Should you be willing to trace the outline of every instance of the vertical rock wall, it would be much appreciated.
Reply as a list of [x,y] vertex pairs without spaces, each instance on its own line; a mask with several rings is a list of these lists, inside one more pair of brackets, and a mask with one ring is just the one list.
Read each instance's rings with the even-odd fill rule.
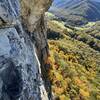
[[[23,26],[25,27],[26,31],[28,31],[30,37],[35,44],[37,49],[39,58],[40,60],[44,60],[44,62],[46,62],[45,60],[47,59],[48,51],[47,37],[46,34],[47,29],[46,25],[47,27],[46,22],[44,16],[46,11],[47,11],[50,6],[52,2],[52,0],[38,0],[40,1],[36,0],[21,0],[21,8],[22,6],[21,14]],[[44,55],[43,56],[41,59],[40,55]]]
[[32,42],[34,42],[34,43],[36,47],[38,57],[41,64],[42,76],[45,81],[47,80],[47,76],[48,78],[46,67],[45,69],[47,59],[49,54],[47,39],[47,33],[46,35],[47,29],[47,27],[45,19],[45,13],[48,9],[50,6],[52,2],[52,0],[38,0],[40,1],[36,0],[21,0],[21,5],[22,9],[21,11],[21,15],[23,26],[25,30],[29,35]]
[[[51,1],[47,0],[19,0],[0,0],[0,100],[48,100],[48,98],[46,90],[45,91],[44,83],[41,77],[41,72],[40,61],[43,67],[44,63],[45,65],[45,61],[48,55],[48,47],[46,37],[46,29],[44,21],[44,13],[48,8],[51,3]],[[21,1],[21,6],[20,4]]]

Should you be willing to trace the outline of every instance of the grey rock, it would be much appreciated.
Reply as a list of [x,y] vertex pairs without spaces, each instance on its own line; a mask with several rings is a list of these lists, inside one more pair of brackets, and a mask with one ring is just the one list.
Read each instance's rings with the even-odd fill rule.
[[[18,0],[0,0],[0,100],[48,100],[48,98],[47,93],[45,89],[44,84],[41,73],[40,63],[38,59],[37,53],[37,49],[35,46],[35,41],[22,26],[22,23],[20,19],[20,4]],[[39,44],[40,46],[41,42],[43,41],[40,41]],[[46,38],[46,37],[42,35],[42,37]],[[36,37],[35,38],[36,40]]]
[[[34,100],[39,100],[41,97],[40,88],[39,83],[42,81],[40,75],[41,73],[39,67],[40,65],[36,55],[35,47],[34,46],[28,38],[28,36],[26,42],[24,42],[24,40],[20,38],[15,28],[7,28],[5,29],[1,29],[0,32],[0,41],[1,39],[0,46],[0,75],[1,83],[3,84],[0,84],[1,90],[2,88],[0,95],[3,100],[17,100],[19,97],[22,100],[31,100],[29,99],[33,97],[36,99]],[[5,99],[5,95],[10,99]],[[0,100],[2,100],[1,98]]]

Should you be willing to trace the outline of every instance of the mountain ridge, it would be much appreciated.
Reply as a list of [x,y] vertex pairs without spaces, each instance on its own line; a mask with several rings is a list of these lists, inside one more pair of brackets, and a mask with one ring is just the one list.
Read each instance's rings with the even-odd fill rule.
[[99,2],[92,0],[72,0],[64,1],[66,0],[59,1],[61,0],[57,1],[59,2],[55,1],[49,11],[56,15],[57,16],[62,19],[69,24],[70,24],[70,23],[74,25],[74,24],[79,25],[85,24],[90,21],[96,21],[100,20],[100,10],[99,12],[100,6],[100,2]]

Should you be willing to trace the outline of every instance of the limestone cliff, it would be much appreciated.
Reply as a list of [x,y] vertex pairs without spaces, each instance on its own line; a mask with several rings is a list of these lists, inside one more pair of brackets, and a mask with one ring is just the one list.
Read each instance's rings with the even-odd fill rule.
[[[46,30],[47,32],[46,22],[44,17],[45,13],[48,9],[50,6],[52,2],[52,0],[28,0],[29,1],[25,0],[21,0],[21,5],[22,9],[21,12],[22,22],[25,29],[28,33],[32,41],[34,42],[37,49],[37,53],[42,66],[43,67],[46,63],[47,58],[49,54],[48,49],[47,37]],[[44,67],[43,69],[42,67],[43,72],[45,71]]]
[[[48,9],[51,3],[51,0],[0,0],[0,100],[48,100],[48,96],[47,92],[45,88],[44,82],[42,79],[43,74],[45,70],[46,58],[47,60],[48,54],[48,46],[46,36],[46,26],[44,16],[45,11]],[[42,73],[41,75],[41,71],[42,69]]]

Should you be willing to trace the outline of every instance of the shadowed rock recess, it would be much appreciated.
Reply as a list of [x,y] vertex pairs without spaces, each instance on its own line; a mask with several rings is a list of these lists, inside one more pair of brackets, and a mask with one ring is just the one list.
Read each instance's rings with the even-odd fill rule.
[[46,60],[49,54],[48,49],[47,39],[46,32],[46,25],[45,21],[44,16],[45,11],[47,11],[52,1],[50,0],[0,0],[0,100],[49,100],[50,96],[50,94],[48,99],[49,90],[48,87],[45,87],[47,82],[47,75],[45,65],[46,67]]

